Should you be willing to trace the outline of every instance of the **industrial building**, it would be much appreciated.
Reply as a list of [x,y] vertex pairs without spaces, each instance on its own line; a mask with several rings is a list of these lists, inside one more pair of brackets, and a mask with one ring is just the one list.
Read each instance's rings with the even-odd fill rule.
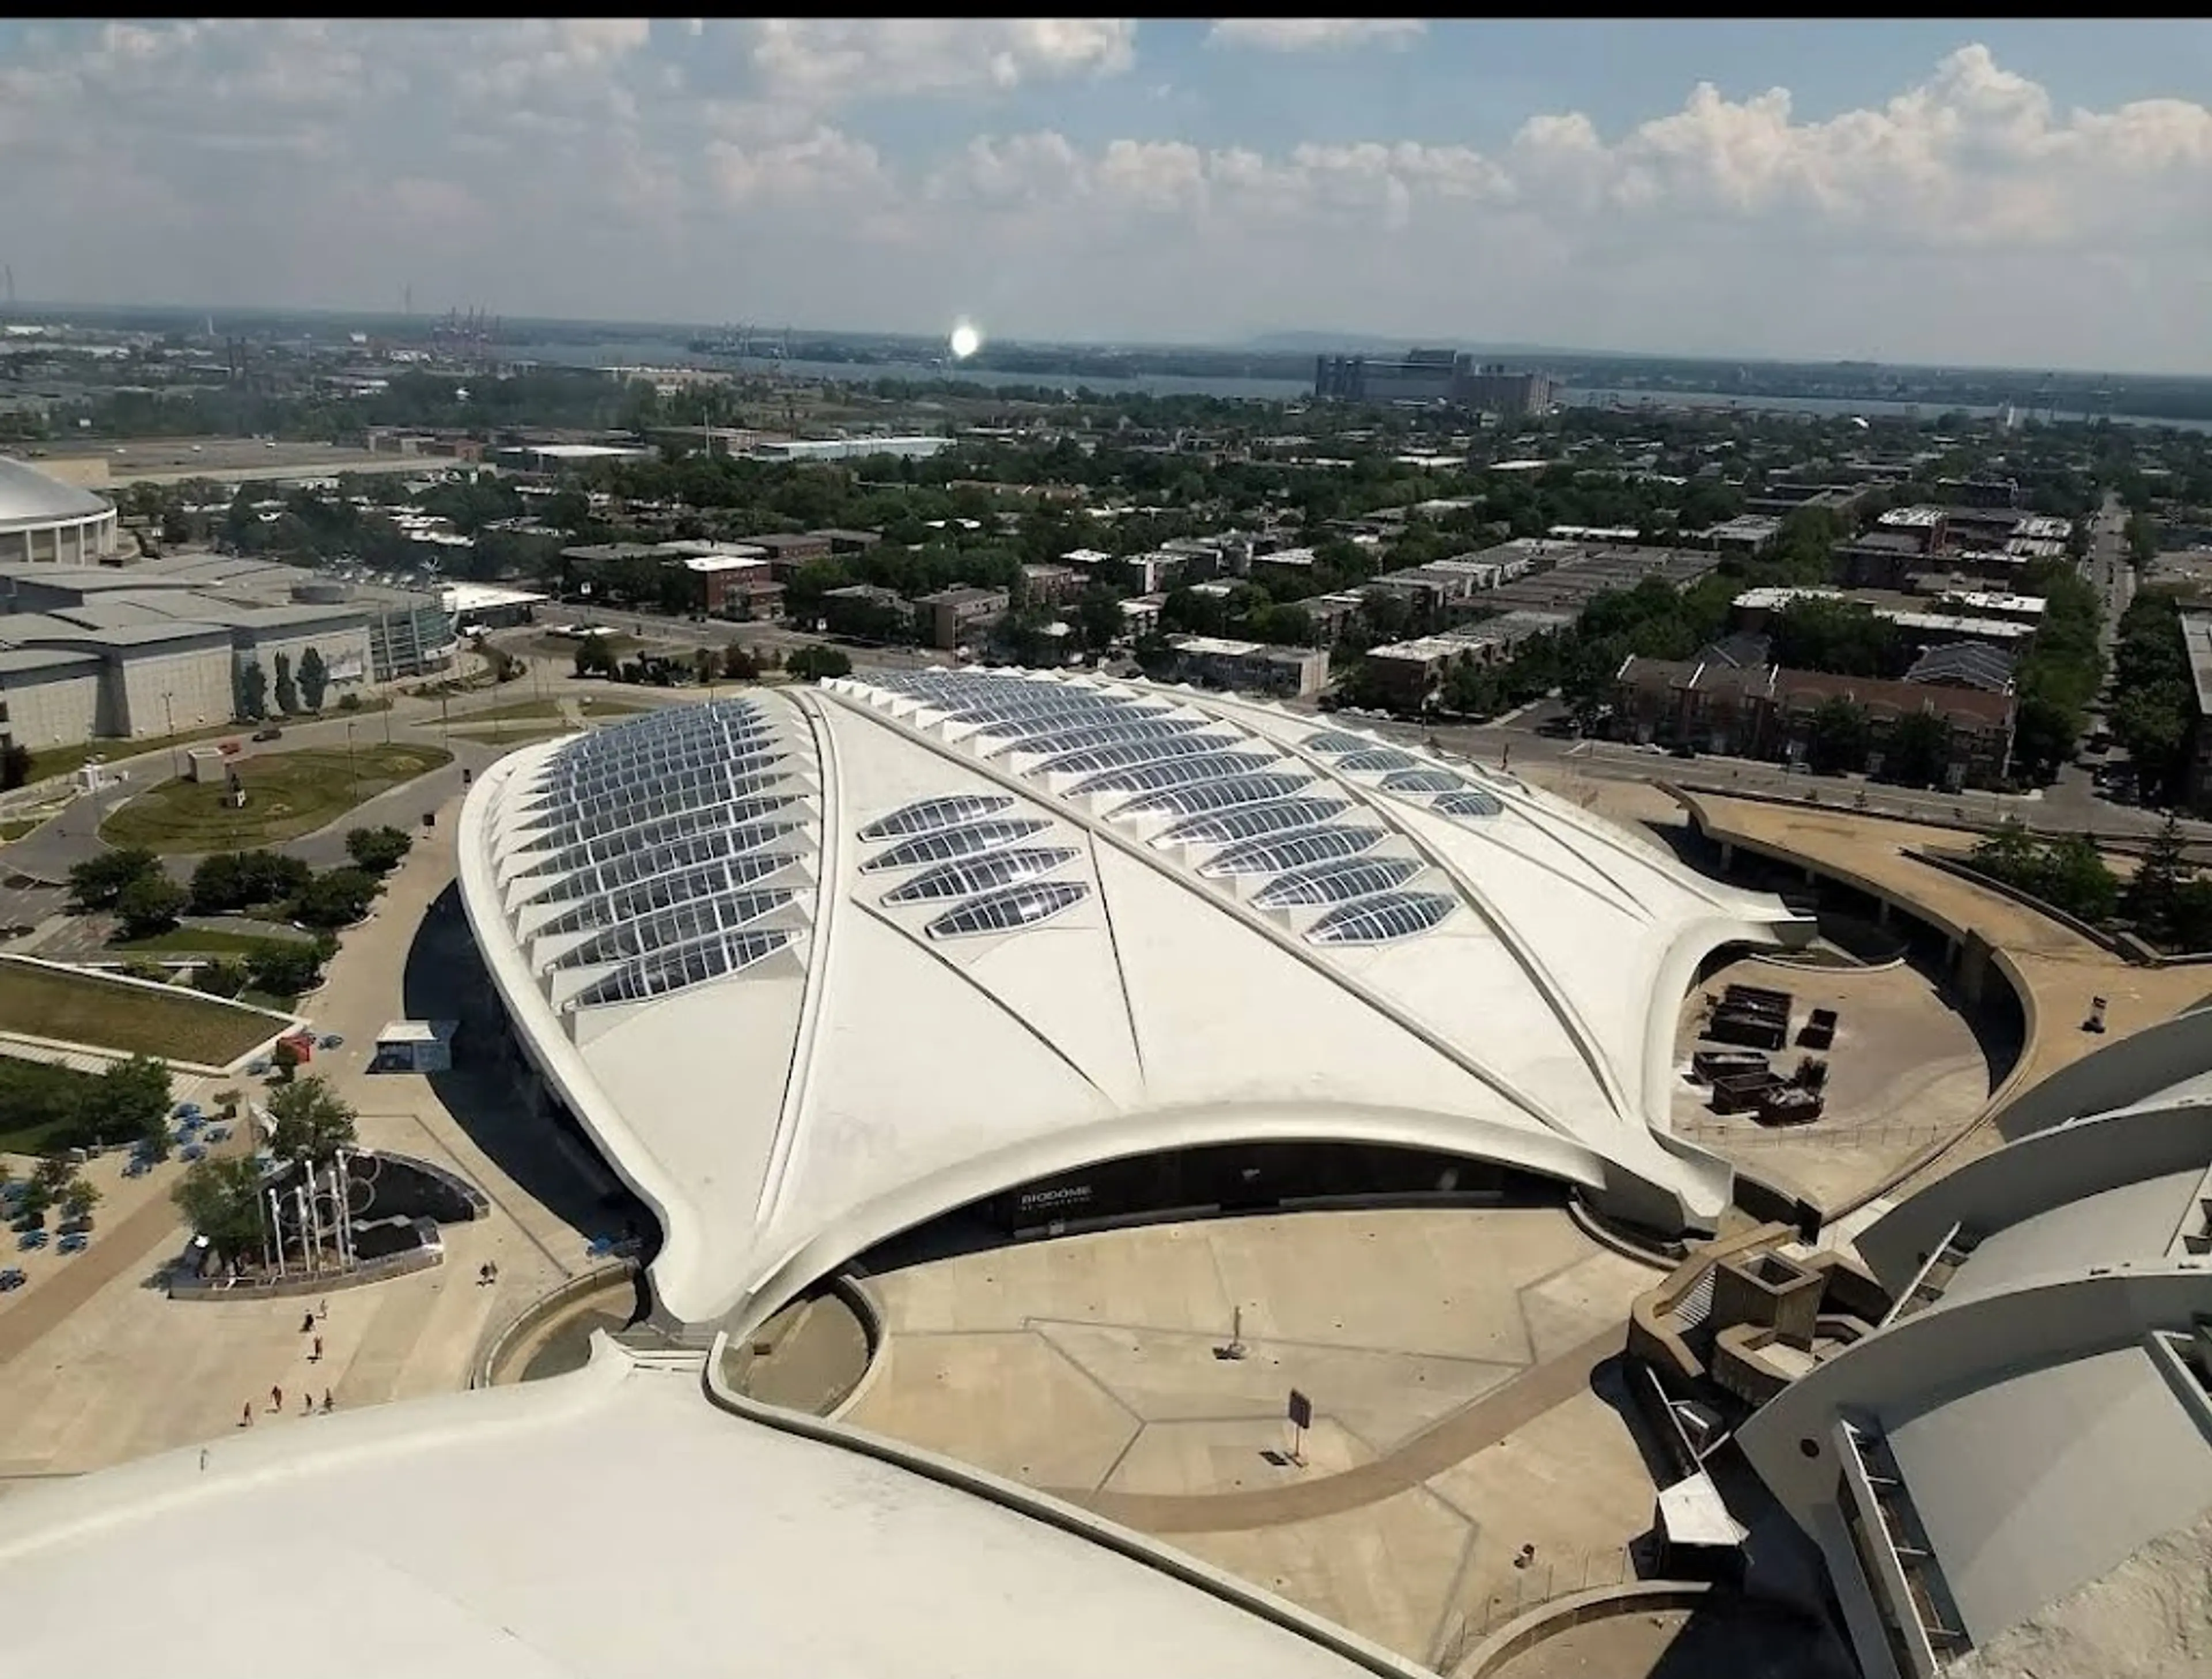
[[[729,1318],[740,1335],[836,1265],[894,1232],[987,1200],[1002,1219],[1108,1217],[1227,1172],[1218,1152],[1262,1144],[1358,1145],[1377,1156],[1443,1155],[1581,1187],[1605,1208],[1656,1229],[1711,1228],[1732,1192],[1728,1165],[1668,1131],[1675,1011],[1704,958],[1723,945],[1778,946],[1811,934],[1781,903],[1709,882],[1551,794],[1260,703],[1176,688],[988,672],[934,671],[835,681],[682,708],[514,753],[480,776],[460,820],[462,900],[527,1062],[652,1209],[665,1236],[651,1274],[663,1315],[688,1324]],[[1158,1168],[1116,1175],[1103,1167],[1140,1156]]]
[[1498,363],[1478,365],[1467,352],[1415,348],[1401,359],[1324,355],[1316,358],[1315,395],[1320,398],[1376,404],[1411,403],[1460,406],[1510,417],[1541,413],[1552,407],[1555,394],[1552,379],[1540,372],[1514,372]]
[[831,439],[757,442],[748,453],[754,458],[765,460],[791,462],[819,462],[858,459],[885,455],[910,459],[929,459],[953,445],[951,437],[923,435],[844,437]]
[[332,697],[449,668],[457,647],[451,616],[436,596],[345,581],[323,574],[229,556],[184,556],[127,565],[88,568],[39,564],[0,567],[0,693],[6,703],[5,739],[36,750],[104,738],[132,739],[224,722],[239,715],[241,675],[258,665],[272,700],[278,656],[296,672],[311,648],[321,660]]
[[97,564],[116,551],[118,543],[118,517],[114,506],[98,496],[52,477],[21,460],[0,455],[0,564],[47,564],[80,566]]

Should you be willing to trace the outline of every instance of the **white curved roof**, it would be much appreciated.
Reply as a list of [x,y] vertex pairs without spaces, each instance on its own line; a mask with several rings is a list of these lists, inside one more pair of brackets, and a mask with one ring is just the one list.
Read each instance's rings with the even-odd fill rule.
[[1701,958],[1724,942],[1772,942],[1791,919],[1778,903],[1709,883],[1572,806],[1518,782],[1261,705],[1182,690],[1000,672],[928,671],[688,706],[512,755],[479,779],[462,817],[462,888],[472,925],[532,1055],[664,1225],[653,1282],[663,1307],[687,1321],[757,1317],[852,1254],[922,1220],[1032,1178],[1153,1149],[1257,1139],[1389,1142],[1501,1160],[1630,1197],[1651,1220],[1711,1220],[1726,1201],[1728,1168],[1665,1133],[1676,1010]]
[[0,531],[71,522],[110,512],[109,504],[95,495],[56,478],[21,460],[0,455]]
[[[1043,1666],[1070,1679],[1189,1673],[1215,1679],[1338,1679],[1413,1669],[1347,1635],[1315,1636],[1295,1610],[1272,1619],[1060,1527],[853,1451],[795,1438],[721,1412],[702,1397],[698,1373],[652,1373],[604,1346],[586,1369],[553,1380],[303,1419],[278,1417],[196,1447],[11,1493],[0,1539],[0,1574],[7,1582],[6,1671],[96,1676],[272,1672],[293,1679],[719,1679],[732,1674],[835,1679],[959,1674],[965,1679],[1025,1679]],[[211,1559],[252,1590],[210,1591]]]

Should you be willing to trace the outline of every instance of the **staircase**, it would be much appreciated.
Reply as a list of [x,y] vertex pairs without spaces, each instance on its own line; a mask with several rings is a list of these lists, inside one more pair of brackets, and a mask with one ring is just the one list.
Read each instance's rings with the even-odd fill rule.
[[1975,1239],[1964,1234],[1961,1226],[1954,1225],[1925,1262],[1906,1290],[1899,1296],[1882,1321],[1882,1328],[1905,1320],[1936,1304],[1942,1297],[1956,1272],[1976,1245]]

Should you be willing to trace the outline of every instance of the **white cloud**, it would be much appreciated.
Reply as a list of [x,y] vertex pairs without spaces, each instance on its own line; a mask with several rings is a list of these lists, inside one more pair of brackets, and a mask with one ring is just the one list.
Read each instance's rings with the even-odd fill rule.
[[1214,20],[1206,37],[1209,43],[1283,52],[1295,52],[1339,49],[1381,42],[1403,44],[1426,33],[1426,20],[1414,18],[1243,18]]
[[784,18],[760,20],[751,56],[771,95],[808,103],[1011,88],[1027,82],[1124,72],[1134,63],[1135,22],[1127,19],[951,20],[947,19],[836,20]]
[[[1809,120],[1786,89],[1686,88],[1678,107],[1618,120],[1570,108],[1529,112],[1499,144],[1403,138],[1382,96],[1411,60],[1378,61],[1333,116],[1329,140],[1267,148],[1237,138],[1224,75],[1265,91],[1267,61],[1209,59],[1178,74],[1172,107],[1134,76],[1135,27],[1115,21],[670,23],[648,29],[629,20],[220,21],[34,27],[0,55],[0,220],[26,296],[386,306],[412,283],[420,306],[484,301],[505,313],[714,320],[731,310],[826,325],[933,327],[974,307],[997,335],[1224,335],[1295,325],[1718,351],[2204,368],[2200,277],[2212,268],[2212,108],[2170,97],[2079,110],[1969,45],[1888,99]],[[1184,103],[1214,113],[1206,144],[1176,119]]]

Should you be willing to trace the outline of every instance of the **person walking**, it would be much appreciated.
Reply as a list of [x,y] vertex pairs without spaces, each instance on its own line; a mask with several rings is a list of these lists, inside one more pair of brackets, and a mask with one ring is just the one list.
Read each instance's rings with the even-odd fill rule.
[[331,1391],[326,1389],[322,1399],[321,1410],[324,1414],[331,1414],[334,1408]]
[[323,1356],[323,1338],[319,1334],[313,1336],[311,1362],[319,1362]]
[[313,1332],[315,1322],[315,1315],[311,1309],[304,1313],[301,1331],[303,1335]]
[[312,1391],[302,1391],[302,1416],[312,1415],[315,1412]]
[[283,1393],[280,1386],[273,1384],[270,1392],[271,1401],[270,1408],[273,1413],[281,1413],[283,1407]]
[[243,1407],[240,1427],[251,1427],[253,1422],[253,1408],[250,1400]]

